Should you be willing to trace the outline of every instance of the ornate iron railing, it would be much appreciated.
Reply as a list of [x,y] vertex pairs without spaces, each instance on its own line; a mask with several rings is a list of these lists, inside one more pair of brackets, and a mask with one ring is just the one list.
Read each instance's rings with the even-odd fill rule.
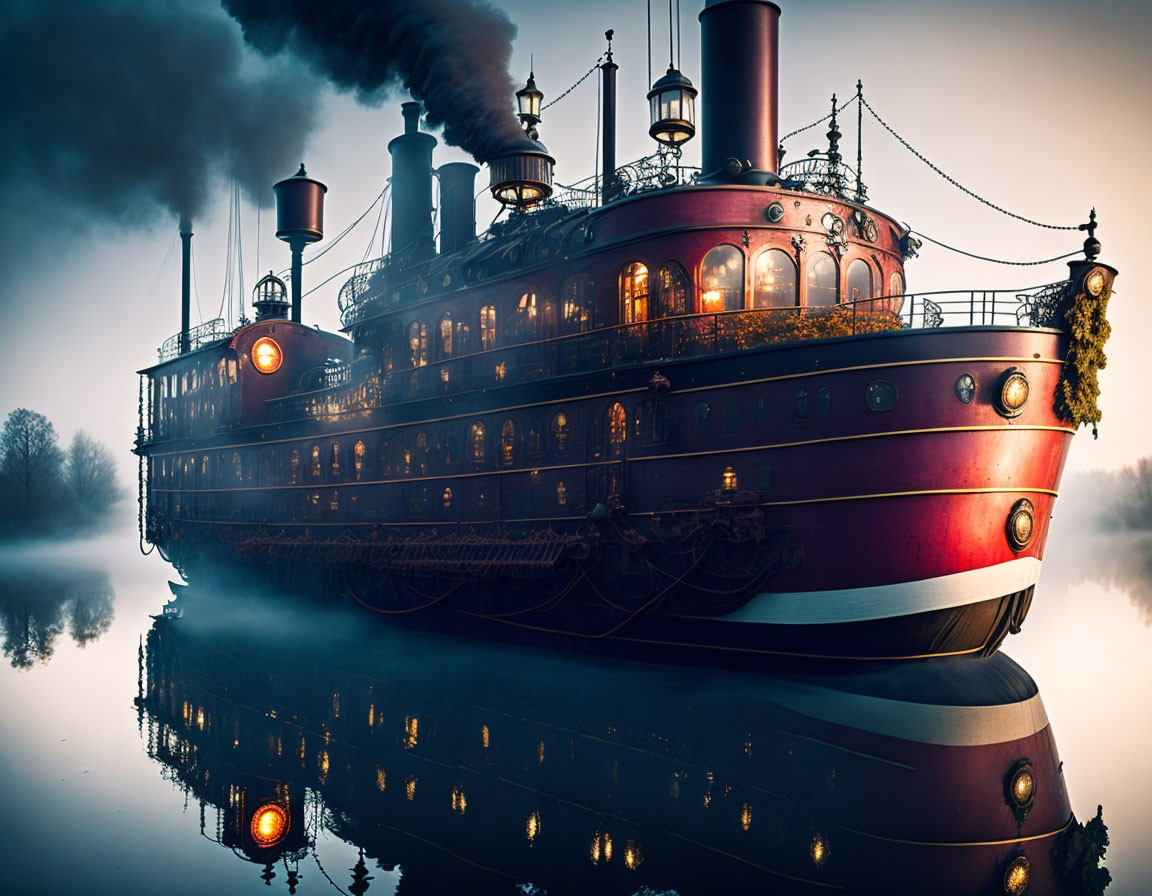
[[[616,169],[609,191],[609,201],[675,186],[693,183],[699,178],[700,168],[680,165],[680,154],[669,150],[662,150],[651,155],[628,163]],[[571,185],[561,185],[548,202],[572,208],[595,208],[603,203],[604,174],[588,177]]]
[[786,187],[838,198],[847,199],[852,197],[856,189],[857,175],[853,169],[841,161],[833,162],[825,152],[813,152],[806,158],[783,165],[778,173]]
[[[190,329],[188,333],[188,351],[192,351],[211,343],[227,337],[232,332],[223,318],[217,318]],[[168,361],[178,356],[181,352],[181,338],[182,334],[178,333],[165,340],[158,351],[160,362]]]
[[268,402],[274,419],[326,418],[371,410],[389,402],[431,397],[609,367],[649,364],[669,359],[725,354],[777,344],[900,330],[969,326],[1050,326],[1067,283],[1058,283],[1022,290],[954,290],[871,298],[829,306],[765,308],[679,316],[599,329],[483,351],[457,358],[448,358],[412,368],[382,372],[372,358],[359,359],[351,379],[335,386]]

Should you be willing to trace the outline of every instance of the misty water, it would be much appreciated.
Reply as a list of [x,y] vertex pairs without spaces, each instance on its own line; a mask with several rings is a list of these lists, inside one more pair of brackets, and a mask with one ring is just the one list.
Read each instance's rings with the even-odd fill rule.
[[[187,595],[183,619],[161,618],[175,574],[158,556],[140,557],[131,531],[85,541],[0,547],[0,622],[3,628],[0,704],[5,726],[0,743],[0,891],[7,893],[482,893],[810,892],[801,881],[819,876],[757,846],[756,835],[770,828],[796,840],[804,856],[827,850],[829,870],[844,856],[844,834],[815,825],[820,787],[776,780],[786,800],[757,775],[779,772],[782,760],[763,745],[808,723],[779,704],[780,682],[771,676],[574,656],[398,630],[362,613],[292,609],[275,596]],[[1149,538],[1086,536],[1058,514],[1042,579],[1022,634],[1009,638],[1003,650],[1035,678],[1050,719],[1073,812],[1085,822],[1102,803],[1111,841],[1106,860],[1115,895],[1150,892],[1151,775],[1145,758],[1152,717],[1146,686],[1152,667],[1152,585]],[[274,851],[252,849],[253,801],[283,805],[287,833]],[[911,801],[897,810],[931,817],[933,808]],[[797,737],[796,750],[820,750],[819,739]],[[860,805],[863,826],[874,807]]]

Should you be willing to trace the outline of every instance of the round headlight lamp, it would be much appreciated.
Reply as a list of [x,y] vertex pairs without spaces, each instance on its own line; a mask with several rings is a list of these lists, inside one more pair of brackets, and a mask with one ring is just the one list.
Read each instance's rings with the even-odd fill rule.
[[250,832],[253,840],[261,847],[271,847],[281,840],[287,831],[288,823],[287,813],[283,807],[274,803],[262,805],[253,815],[250,826]]
[[1007,782],[1007,794],[1012,807],[1019,809],[1026,809],[1031,806],[1035,796],[1036,786],[1035,772],[1029,760],[1021,760],[1013,768],[1009,774]]
[[1035,508],[1031,501],[1022,498],[1014,504],[1007,519],[1006,530],[1008,540],[1013,551],[1018,553],[1024,550],[1029,544],[1033,536],[1035,528]]
[[1022,896],[1028,889],[1030,881],[1030,863],[1024,855],[1019,855],[1009,864],[1004,873],[1003,884],[1004,892],[1010,896]]
[[1106,281],[1105,275],[1103,270],[1099,268],[1095,268],[1089,273],[1084,282],[1086,291],[1094,297],[1099,297],[1102,293],[1104,289]]
[[999,394],[997,400],[997,409],[1001,415],[1011,418],[1019,415],[1023,410],[1028,400],[1029,394],[1029,383],[1024,373],[1016,368],[1010,368],[1002,379]]
[[283,351],[276,341],[269,337],[260,337],[253,345],[250,353],[253,364],[261,374],[271,374],[280,368],[283,360]]

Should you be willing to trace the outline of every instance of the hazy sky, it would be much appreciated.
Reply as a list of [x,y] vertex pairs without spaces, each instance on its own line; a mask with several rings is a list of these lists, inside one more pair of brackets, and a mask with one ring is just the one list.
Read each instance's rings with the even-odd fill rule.
[[[1109,314],[1114,328],[1102,381],[1104,419],[1097,443],[1084,433],[1075,443],[1069,469],[1116,468],[1152,451],[1152,415],[1148,415],[1146,334],[1152,329],[1152,305],[1142,296],[1140,259],[1148,254],[1142,213],[1152,193],[1145,148],[1152,140],[1147,90],[1152,83],[1152,15],[1143,3],[1108,0],[1093,4],[1066,2],[931,4],[781,0],[781,133],[823,116],[831,93],[850,94],[859,76],[876,111],[946,172],[1006,208],[1053,224],[1078,223],[1096,205],[1103,260],[1121,269]],[[22,405],[48,414],[66,440],[77,427],[87,429],[117,450],[128,472],[136,411],[136,369],[154,362],[156,346],[179,328],[179,257],[174,216],[157,212],[134,228],[41,209],[36,190],[0,174],[7,197],[0,250],[0,415]],[[522,81],[534,54],[536,79],[549,102],[592,66],[603,47],[603,30],[614,27],[619,77],[618,160],[632,160],[653,151],[647,133],[645,3],[599,0],[565,4],[508,0],[497,3],[519,27],[512,58],[513,79]],[[864,131],[864,171],[872,204],[939,240],[985,255],[1014,259],[1046,258],[1077,249],[1083,235],[1041,230],[1009,219],[961,195],[866,119]],[[375,109],[301,79],[300,89],[316,120],[305,150],[309,173],[329,184],[326,230],[333,237],[365,209],[390,176],[386,143],[400,131],[399,97]],[[1063,278],[1063,262],[1036,268],[1008,268],[975,263],[927,245],[908,267],[908,289],[1022,288]],[[556,180],[568,184],[593,173],[597,87],[591,78],[545,114],[540,137],[557,158]],[[214,318],[221,304],[228,219],[228,184],[216,176],[205,212],[194,224],[197,294],[192,320]],[[287,266],[288,250],[273,237],[269,208],[260,215],[259,247],[255,207],[243,204],[245,303],[259,273]],[[373,214],[343,242],[305,271],[305,290],[364,257],[376,218]],[[278,147],[296,145],[309,118],[294,99],[288,116],[258,114],[261,126],[245,138]],[[682,69],[699,84],[698,2],[682,3]],[[334,297],[343,279],[339,277],[304,301],[306,322],[338,327]],[[659,77],[666,63],[667,6],[656,0],[653,11],[653,71]],[[140,84],[125,84],[122,96],[93,89],[90,103],[139,103]],[[823,141],[821,127],[788,142],[791,160]],[[266,61],[246,52],[240,65],[255,77],[270,71]],[[842,125],[845,146],[855,155],[855,112]],[[240,32],[213,4],[188,1],[170,8],[203,7]],[[435,164],[467,156],[441,143]],[[489,200],[477,210],[481,229],[497,211]],[[698,163],[699,139],[687,145],[686,162]],[[295,172],[283,169],[268,177],[267,200],[272,181]]]

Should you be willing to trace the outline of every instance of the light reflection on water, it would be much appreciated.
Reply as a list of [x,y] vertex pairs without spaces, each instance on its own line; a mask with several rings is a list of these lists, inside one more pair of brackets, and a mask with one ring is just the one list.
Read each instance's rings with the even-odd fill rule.
[[[841,763],[839,783],[791,780],[769,748],[777,731],[812,723],[785,711],[770,720],[749,711],[748,682],[701,670],[623,672],[600,661],[562,658],[499,647],[382,632],[359,617],[308,622],[307,629],[378,656],[377,671],[298,641],[302,622],[290,612],[179,620],[189,638],[160,645],[152,619],[168,596],[165,565],[127,554],[131,539],[26,554],[50,574],[36,579],[14,576],[12,557],[0,558],[0,604],[6,635],[0,707],[10,725],[0,745],[0,827],[10,892],[270,892],[286,892],[297,869],[296,893],[330,892],[330,878],[345,892],[434,892],[426,882],[471,880],[476,892],[527,879],[558,892],[636,892],[643,885],[695,894],[711,884],[789,893],[797,884],[753,866],[794,873],[802,857],[807,877],[843,872],[850,845],[815,820],[829,809],[812,795],[859,786]],[[1086,821],[1102,801],[1112,840],[1107,863],[1116,881],[1108,893],[1144,893],[1152,879],[1152,864],[1142,848],[1152,822],[1138,794],[1149,790],[1138,732],[1152,730],[1148,701],[1126,682],[1146,676],[1149,630],[1128,598],[1092,586],[1049,583],[1050,563],[1023,633],[1005,646],[1038,679],[1060,748],[1074,812]],[[250,850],[253,801],[287,806],[293,840],[270,869],[237,856]],[[657,776],[665,799],[698,807],[696,814],[674,815],[642,807]],[[555,843],[570,841],[584,858],[557,881]],[[772,795],[788,786],[810,802],[800,814],[783,812]],[[238,630],[259,626],[260,652],[232,639]],[[138,683],[138,660],[171,663]],[[721,731],[711,754],[698,728],[705,721]],[[774,829],[792,853],[752,839]],[[692,694],[693,711],[653,689]],[[662,879],[659,869],[686,869],[695,862],[701,872]],[[506,751],[513,736],[524,741],[514,765]],[[627,691],[647,687],[648,698],[629,703]],[[909,818],[924,809],[900,793]],[[515,847],[492,837],[515,828]],[[768,769],[774,779],[749,777],[748,768]],[[48,633],[11,640],[11,630]],[[302,851],[299,869],[284,857]],[[300,771],[284,774],[288,757]]]

